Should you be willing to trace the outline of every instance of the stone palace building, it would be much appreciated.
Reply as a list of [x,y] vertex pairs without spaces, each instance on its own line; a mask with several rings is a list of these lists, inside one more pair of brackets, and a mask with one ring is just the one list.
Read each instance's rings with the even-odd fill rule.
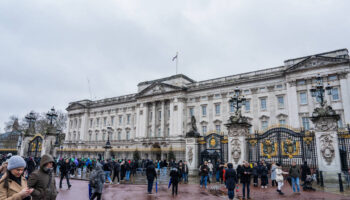
[[242,110],[242,115],[246,116],[252,125],[249,130],[250,134],[265,130],[272,126],[283,125],[292,128],[303,128],[307,130],[314,128],[309,118],[315,107],[319,106],[319,101],[311,96],[310,89],[315,85],[316,77],[321,75],[323,84],[332,86],[332,95],[326,95],[326,100],[340,116],[337,126],[342,127],[350,122],[350,97],[349,56],[347,48],[309,56],[286,60],[282,66],[207,80],[201,81],[196,81],[182,74],[139,83],[137,93],[94,101],[90,100],[82,100],[69,103],[68,109],[68,126],[63,149],[60,149],[62,155],[71,156],[78,156],[103,157],[108,136],[112,147],[110,155],[115,158],[133,158],[133,153],[137,149],[140,153],[141,158],[162,159],[167,159],[169,151],[174,151],[177,160],[185,160],[186,144],[185,135],[191,128],[191,116],[195,116],[198,131],[202,136],[215,132],[224,136],[228,134],[225,124],[234,111],[234,106],[228,102],[233,95],[236,87],[240,88],[247,101]]

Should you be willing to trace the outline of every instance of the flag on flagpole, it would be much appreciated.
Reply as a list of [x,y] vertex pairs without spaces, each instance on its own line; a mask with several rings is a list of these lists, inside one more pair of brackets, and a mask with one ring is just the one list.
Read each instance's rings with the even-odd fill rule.
[[178,55],[177,53],[176,56],[175,55],[172,59],[173,62],[176,58],[177,60]]

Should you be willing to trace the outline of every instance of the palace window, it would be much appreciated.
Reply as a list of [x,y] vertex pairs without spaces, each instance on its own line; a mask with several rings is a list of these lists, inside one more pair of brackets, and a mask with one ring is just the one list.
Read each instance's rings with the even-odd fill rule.
[[261,98],[260,101],[260,106],[261,110],[266,110],[267,108],[266,100],[268,99],[265,98]]
[[111,125],[114,126],[114,116],[111,116]]
[[130,124],[130,114],[128,114],[127,117],[127,124]]
[[118,131],[118,140],[121,140],[121,131]]
[[300,92],[299,95],[300,104],[303,105],[307,104],[308,103],[307,98],[307,92]]
[[279,124],[281,125],[285,125],[286,124],[286,120],[285,119],[281,119],[280,121],[279,119]]
[[278,108],[284,108],[284,97],[283,96],[279,96],[277,97],[278,103]]
[[221,125],[216,125],[216,132],[219,134],[221,131]]
[[268,121],[262,121],[261,124],[262,130],[266,130],[268,127]]
[[343,124],[342,119],[339,119],[337,123],[338,123],[338,128],[343,128]]
[[218,103],[216,104],[215,105],[215,113],[216,115],[220,115],[220,104]]
[[207,133],[207,126],[202,126],[202,133],[203,135]]
[[162,136],[161,135],[161,128],[158,128],[158,137]]
[[108,125],[107,124],[107,117],[104,117],[104,126]]
[[245,109],[247,112],[250,111],[250,100],[246,100],[245,105]]
[[189,109],[189,113],[190,117],[194,116],[194,108],[192,107],[190,108]]
[[93,119],[91,117],[90,122],[90,128],[92,128],[93,124]]
[[98,141],[98,133],[96,131],[95,136],[95,141]]
[[122,115],[119,115],[119,125],[122,125]]
[[306,84],[306,80],[298,80],[297,83],[297,85],[305,85]]
[[100,119],[98,117],[96,120],[96,127],[99,127]]
[[328,79],[329,81],[333,81],[337,80],[337,75],[331,75],[333,76],[329,76]]
[[162,112],[160,111],[158,111],[158,120],[161,121],[162,117]]
[[332,88],[331,92],[332,96],[332,100],[335,101],[339,100],[339,92],[338,88]]
[[233,113],[234,111],[234,103],[232,102],[228,103],[230,104],[230,112]]
[[207,106],[205,105],[200,106],[202,107],[202,116],[206,116],[207,114],[207,108],[206,110]]
[[126,133],[126,140],[129,140],[130,138],[130,133],[129,129]]
[[310,128],[309,122],[309,118],[307,117],[302,117],[302,121],[303,127],[305,130],[309,130]]

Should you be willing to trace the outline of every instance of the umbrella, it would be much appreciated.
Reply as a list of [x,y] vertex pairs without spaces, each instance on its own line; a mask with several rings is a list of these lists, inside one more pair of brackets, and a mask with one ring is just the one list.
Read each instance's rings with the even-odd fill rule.
[[172,183],[171,180],[171,178],[170,178],[168,186],[168,190],[169,189]]
[[158,182],[156,178],[156,187],[155,185],[156,189],[156,194],[158,191]]

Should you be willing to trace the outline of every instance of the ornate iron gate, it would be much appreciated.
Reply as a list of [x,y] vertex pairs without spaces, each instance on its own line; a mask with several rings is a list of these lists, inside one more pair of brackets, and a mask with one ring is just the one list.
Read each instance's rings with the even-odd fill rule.
[[32,156],[36,157],[39,156],[40,158],[41,154],[42,146],[42,141],[43,141],[42,137],[38,136],[35,136],[32,141],[29,142],[28,155],[28,156]]
[[350,166],[350,135],[349,126],[347,131],[338,132],[339,154],[340,152],[341,167],[342,171],[348,171]]
[[228,141],[227,136],[220,135],[215,133],[212,133],[208,135],[203,137],[200,137],[198,143],[198,156],[199,160],[198,165],[200,165],[205,161],[211,160],[214,166],[219,159],[223,162],[227,162],[228,160]]
[[290,129],[283,127],[277,127],[268,130],[262,134],[257,133],[247,138],[247,146],[248,158],[249,162],[259,162],[264,159],[265,161],[272,162],[280,163],[284,166],[290,166],[294,160],[298,165],[302,165],[305,160],[308,164],[311,168],[317,168],[317,151],[316,153],[314,134],[310,132],[300,131],[302,132],[296,132]]

